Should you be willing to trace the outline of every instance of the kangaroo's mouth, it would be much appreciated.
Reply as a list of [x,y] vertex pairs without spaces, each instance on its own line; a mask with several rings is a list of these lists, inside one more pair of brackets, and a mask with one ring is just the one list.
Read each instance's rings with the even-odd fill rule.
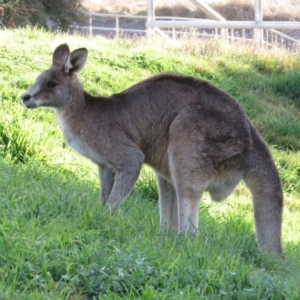
[[23,99],[23,101],[22,101],[24,106],[29,109],[33,109],[38,107],[37,103],[32,101],[27,101]]
[[29,94],[24,94],[21,96],[22,100],[23,103],[26,108],[33,109],[37,107],[38,106],[37,103],[32,101],[32,96]]
[[38,107],[33,103],[27,103],[23,101],[24,106],[29,109],[33,109]]

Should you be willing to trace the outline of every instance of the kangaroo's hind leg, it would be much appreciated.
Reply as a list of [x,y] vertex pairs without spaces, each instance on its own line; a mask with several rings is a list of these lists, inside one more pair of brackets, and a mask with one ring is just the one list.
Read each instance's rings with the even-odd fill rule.
[[199,144],[190,142],[188,143],[178,143],[173,141],[179,141],[175,138],[169,145],[168,152],[170,169],[176,192],[178,212],[178,234],[183,233],[188,231],[193,232],[197,232],[198,226],[198,215],[200,199],[207,187],[211,176],[210,173],[210,166],[205,165],[205,160],[199,155],[197,147]]
[[177,233],[178,223],[178,213],[176,193],[173,185],[164,178],[158,174],[156,174],[158,183],[159,193],[160,220],[161,231],[172,231]]
[[202,177],[206,175],[202,170],[198,169],[199,165],[197,162],[187,161],[186,157],[191,149],[191,147],[187,148],[172,147],[172,144],[169,148],[170,163],[170,167],[174,184],[175,185],[178,211],[178,234],[186,232],[197,232],[198,226],[198,215],[200,199],[207,186],[207,180]]
[[187,231],[197,231],[198,221],[198,211],[201,194],[210,188],[213,195],[218,200],[227,196],[232,190],[242,176],[236,176],[233,181],[220,188],[218,181],[218,177],[222,179],[226,176],[231,177],[230,175],[238,173],[239,167],[234,164],[230,167],[223,163],[232,159],[232,157],[238,156],[247,151],[250,145],[249,132],[249,127],[239,110],[231,112],[235,118],[231,118],[231,114],[225,114],[218,110],[208,106],[198,104],[188,106],[181,110],[172,123],[170,127],[169,147],[168,149],[169,163],[172,179],[176,188],[177,199],[179,215],[179,224],[178,229],[179,233]]

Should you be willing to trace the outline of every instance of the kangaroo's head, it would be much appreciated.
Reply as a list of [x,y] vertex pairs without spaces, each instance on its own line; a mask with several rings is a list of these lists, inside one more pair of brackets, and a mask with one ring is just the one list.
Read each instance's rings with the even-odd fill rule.
[[26,90],[22,96],[23,103],[28,108],[36,108],[42,106],[46,106],[56,108],[62,108],[78,100],[82,94],[82,88],[78,78],[78,74],[84,67],[87,57],[87,50],[84,48],[77,49],[70,53],[68,45],[62,44],[56,48],[53,54],[52,65],[49,69],[40,74],[33,85]]

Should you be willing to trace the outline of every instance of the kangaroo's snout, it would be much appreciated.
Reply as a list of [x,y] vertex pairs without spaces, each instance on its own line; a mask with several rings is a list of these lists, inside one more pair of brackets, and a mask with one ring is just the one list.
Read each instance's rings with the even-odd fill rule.
[[24,103],[29,101],[31,97],[31,95],[27,93],[25,93],[21,96],[23,103]]
[[30,100],[32,100],[32,96],[28,93],[24,92],[26,93],[22,94],[21,98],[23,103],[26,108],[32,109],[37,107],[37,103],[35,103],[32,101]]

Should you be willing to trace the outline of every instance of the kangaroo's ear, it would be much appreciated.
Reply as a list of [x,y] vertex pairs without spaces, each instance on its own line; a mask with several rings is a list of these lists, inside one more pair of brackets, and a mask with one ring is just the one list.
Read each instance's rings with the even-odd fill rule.
[[74,50],[70,55],[65,65],[65,72],[73,72],[78,73],[84,68],[87,58],[88,52],[86,48],[79,48],[81,49]]
[[69,54],[70,56],[70,51],[68,46],[67,44],[63,44],[59,46],[55,49],[55,50],[53,54],[53,58],[52,59],[53,65],[57,66],[61,66],[61,67],[65,66],[65,65],[68,60]]

